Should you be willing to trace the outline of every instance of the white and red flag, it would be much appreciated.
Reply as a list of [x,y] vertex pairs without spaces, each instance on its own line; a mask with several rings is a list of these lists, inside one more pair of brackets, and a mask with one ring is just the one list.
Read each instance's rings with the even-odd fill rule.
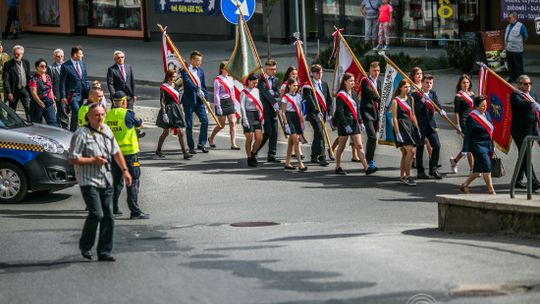
[[165,28],[162,37],[162,49],[161,47],[162,54],[164,73],[169,69],[175,69],[179,72],[181,65],[176,56],[174,52],[174,47],[167,41],[166,36],[167,36],[166,31],[166,26]]
[[338,29],[333,33],[334,39],[334,49],[332,55],[332,57],[336,56],[336,62],[334,74],[333,87],[333,93],[336,94],[339,90],[339,86],[342,76],[346,73],[350,73],[354,75],[355,79],[355,85],[354,89],[357,94],[360,94],[360,82],[363,77],[366,77],[366,73],[344,38],[341,33],[344,29]]

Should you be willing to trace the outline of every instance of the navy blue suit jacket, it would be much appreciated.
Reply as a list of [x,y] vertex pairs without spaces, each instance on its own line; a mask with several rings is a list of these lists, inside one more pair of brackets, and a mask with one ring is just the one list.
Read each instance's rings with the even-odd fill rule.
[[79,76],[73,63],[70,59],[61,66],[60,77],[60,98],[67,98],[69,93],[73,94],[73,96],[80,95],[83,99],[87,97],[90,86],[87,76],[87,72],[86,67],[84,61],[80,61],[82,77]]
[[[480,153],[493,153],[493,144],[491,139],[487,130],[469,115],[466,121],[464,131],[463,149],[462,150],[463,152]],[[491,122],[491,118],[490,113],[486,112],[487,119]]]
[[[415,113],[421,133],[424,134],[431,129],[433,132],[437,127],[434,115],[431,111],[425,104],[422,100],[422,95],[417,92],[413,92],[412,94],[414,101],[414,109]],[[443,108],[438,99],[438,97],[435,91],[431,90],[428,95],[431,100],[442,110]]]
[[[195,85],[188,75],[186,71],[182,70],[181,73],[183,81],[184,88],[184,92],[181,101],[184,106],[192,106],[199,105],[203,103],[201,99],[197,96],[197,92],[200,86]],[[197,74],[201,82],[201,88],[204,93],[206,99],[208,100],[208,93],[205,82],[204,72],[201,67],[197,69]]]

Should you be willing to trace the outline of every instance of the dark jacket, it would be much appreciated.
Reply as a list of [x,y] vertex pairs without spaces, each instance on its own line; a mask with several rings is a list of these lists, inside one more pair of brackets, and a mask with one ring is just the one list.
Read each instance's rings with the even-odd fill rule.
[[55,70],[51,64],[47,68],[47,73],[51,79],[53,88],[53,93],[56,99],[60,99],[60,70],[56,71],[56,68]]
[[[470,116],[468,116],[463,131],[464,135],[463,146],[462,152],[480,153],[493,153],[493,143],[486,129]],[[491,122],[491,118],[490,114],[486,112],[487,119]]]
[[[314,97],[313,93],[313,89],[309,86],[305,86],[303,89],[302,94],[306,102],[306,118],[309,119],[314,118],[318,115],[319,111],[318,100]],[[321,84],[322,89],[322,93],[324,96],[326,103],[327,110],[330,111],[332,104],[332,99],[329,88],[328,84],[324,81],[322,81]],[[324,110],[321,106],[321,111],[325,112]]]
[[116,91],[121,91],[125,92],[128,97],[128,99],[132,99],[135,95],[135,85],[134,80],[133,71],[132,67],[128,64],[124,64],[124,69],[126,76],[126,80],[123,79],[120,69],[116,63],[109,67],[107,71],[107,84],[110,95],[111,101],[113,98],[113,96]]
[[[258,88],[260,93],[261,101],[263,105],[265,116],[269,117],[273,117],[276,115],[273,107],[275,103],[279,103],[279,90],[278,79],[274,76],[273,80],[271,81],[271,85],[268,85],[265,78],[266,74],[262,73],[260,76],[258,83]],[[271,92],[274,93],[273,97]]]
[[[336,96],[336,108],[334,118],[334,123],[338,126],[344,127],[348,125],[352,125],[356,124],[354,116],[350,109],[346,104],[340,97]],[[353,90],[352,95],[353,100],[358,104],[358,98],[355,92]],[[359,123],[362,123],[362,119],[358,112],[357,113]]]
[[[379,120],[379,112],[380,97],[373,89],[369,83],[367,77],[362,79],[361,84],[361,93],[360,112],[363,120],[375,121]],[[381,81],[377,79],[376,83],[377,91],[381,93]]]
[[[3,70],[3,74],[4,90],[5,94],[13,94],[18,88],[19,76],[18,71],[17,64],[14,58],[12,58],[4,64]],[[28,81],[32,75],[30,71],[30,65],[27,59],[22,58],[21,62],[26,74],[26,79],[23,80],[24,85],[27,90]]]
[[[512,93],[510,98],[512,110],[512,120],[511,133],[512,137],[524,137],[527,135],[535,135],[536,133],[537,120],[536,116],[535,111],[532,106],[532,103],[527,100],[518,92]],[[537,102],[538,100],[537,95],[531,92],[530,94]]]
[[83,99],[87,98],[90,87],[90,84],[87,77],[87,72],[86,67],[84,61],[80,61],[81,71],[82,77],[79,76],[75,67],[71,59],[64,62],[61,68],[60,77],[60,98],[68,98],[68,94],[73,94],[73,96],[79,95]]
[[[184,87],[184,92],[181,101],[185,108],[187,107],[204,104],[200,97],[197,96],[197,91],[198,93],[199,86],[195,85],[185,70],[182,70],[181,73],[183,81]],[[204,71],[201,67],[197,69],[197,74],[199,78],[201,83],[200,85],[206,99],[208,100],[208,93],[205,81]]]
[[[414,109],[419,128],[421,133],[425,134],[429,131],[435,131],[437,127],[434,114],[437,111],[433,112],[426,106],[423,100],[424,97],[419,92],[414,92],[411,94],[414,100]],[[431,90],[428,95],[431,100],[442,110],[443,108],[438,99],[437,95],[435,91]]]

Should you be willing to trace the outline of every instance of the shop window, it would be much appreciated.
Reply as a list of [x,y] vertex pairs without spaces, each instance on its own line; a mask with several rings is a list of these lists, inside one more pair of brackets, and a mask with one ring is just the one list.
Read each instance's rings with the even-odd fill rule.
[[417,38],[433,38],[433,20],[432,7],[433,1],[421,0],[403,0],[403,13],[402,17],[403,37],[406,38],[410,37]]
[[100,28],[130,29],[134,29],[136,30],[141,29],[141,7],[140,0],[93,0],[92,3],[91,18],[93,27]]
[[433,11],[434,17],[433,21],[434,33],[434,37],[438,39],[455,39],[459,38],[459,29],[458,8],[457,1],[455,0],[453,1],[433,1]]
[[37,21],[38,25],[56,26],[60,26],[59,4],[59,0],[36,0],[37,16]]
[[327,36],[335,31],[334,26],[339,27],[340,21],[339,23],[340,5],[338,0],[322,0],[322,7],[323,29],[323,33]]

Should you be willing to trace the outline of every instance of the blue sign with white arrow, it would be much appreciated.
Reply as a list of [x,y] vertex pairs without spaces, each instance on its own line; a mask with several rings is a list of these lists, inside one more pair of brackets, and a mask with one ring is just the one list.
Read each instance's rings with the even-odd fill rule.
[[246,21],[247,21],[253,16],[255,9],[256,4],[254,0],[221,0],[221,10],[223,15],[227,21],[231,23],[236,25],[238,22],[238,14],[242,12]]

